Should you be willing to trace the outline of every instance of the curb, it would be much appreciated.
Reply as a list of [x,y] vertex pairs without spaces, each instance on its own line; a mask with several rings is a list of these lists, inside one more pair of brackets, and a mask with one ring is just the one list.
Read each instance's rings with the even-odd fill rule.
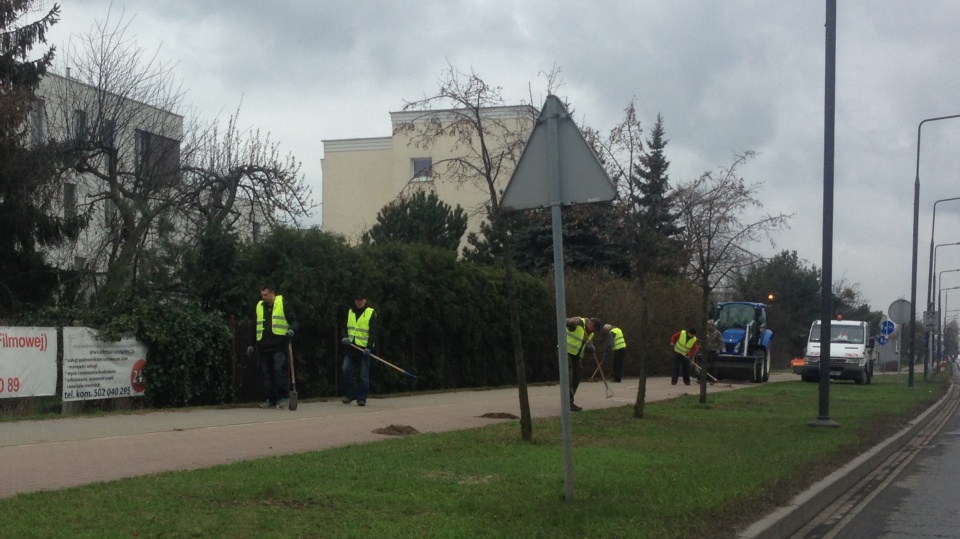
[[960,389],[955,379],[944,396],[910,423],[907,427],[827,476],[794,498],[786,505],[776,510],[739,533],[738,539],[781,539],[789,537],[798,531],[842,495],[868,475],[871,471],[900,449],[942,409],[950,402],[960,396]]

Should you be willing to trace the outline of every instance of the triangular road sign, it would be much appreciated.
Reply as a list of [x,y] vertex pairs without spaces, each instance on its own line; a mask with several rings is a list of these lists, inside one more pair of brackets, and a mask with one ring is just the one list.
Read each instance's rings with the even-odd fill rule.
[[506,211],[553,206],[557,204],[567,205],[614,200],[616,189],[591,148],[587,143],[559,98],[550,94],[546,100],[522,155],[501,199],[501,207]]

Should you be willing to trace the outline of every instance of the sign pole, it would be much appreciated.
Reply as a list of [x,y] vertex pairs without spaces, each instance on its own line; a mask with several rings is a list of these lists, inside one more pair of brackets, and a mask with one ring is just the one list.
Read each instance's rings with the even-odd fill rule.
[[562,232],[561,199],[561,186],[559,169],[558,132],[558,112],[555,107],[551,107],[552,101],[548,100],[545,105],[549,110],[545,110],[548,137],[547,168],[550,181],[550,198],[554,260],[557,337],[558,342],[557,346],[561,397],[561,416],[565,496],[567,500],[574,500],[574,474],[572,454],[572,438],[570,413],[569,374],[569,364],[566,349],[566,324],[565,283]]

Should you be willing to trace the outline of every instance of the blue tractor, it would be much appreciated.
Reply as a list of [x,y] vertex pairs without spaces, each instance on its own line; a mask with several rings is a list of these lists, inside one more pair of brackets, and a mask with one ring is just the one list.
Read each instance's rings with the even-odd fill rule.
[[717,305],[718,311],[715,326],[723,335],[723,349],[717,359],[717,377],[722,378],[746,380],[756,383],[769,381],[771,359],[770,350],[772,331],[767,328],[767,307],[764,303],[742,302],[722,302]]

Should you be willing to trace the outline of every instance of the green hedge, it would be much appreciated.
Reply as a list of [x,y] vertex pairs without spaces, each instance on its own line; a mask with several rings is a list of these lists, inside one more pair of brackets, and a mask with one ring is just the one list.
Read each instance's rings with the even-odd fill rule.
[[[262,376],[255,359],[247,358],[244,349],[254,341],[254,311],[262,284],[273,284],[297,313],[302,326],[293,341],[298,391],[301,398],[329,397],[343,393],[340,341],[355,291],[363,289],[379,317],[381,332],[377,355],[418,376],[417,382],[374,360],[372,367],[372,393],[385,394],[405,391],[504,386],[517,383],[503,270],[458,260],[453,253],[424,245],[400,244],[349,246],[344,239],[315,229],[297,230],[280,228],[259,244],[241,246],[229,237],[216,237],[200,246],[184,266],[183,282],[187,284],[187,294],[142,293],[126,304],[100,310],[54,309],[32,314],[26,324],[69,325],[78,323],[97,328],[109,335],[132,331],[149,346],[146,403],[159,407],[257,401],[261,398]],[[646,328],[640,320],[643,290],[604,271],[566,272],[568,316],[597,316],[624,329],[628,347],[625,375],[637,375],[642,357],[649,375],[666,374],[669,368],[669,335],[699,319],[697,294],[685,280],[655,280],[646,288],[652,316]],[[558,381],[557,347],[553,276],[516,275],[527,382],[534,383]]]

